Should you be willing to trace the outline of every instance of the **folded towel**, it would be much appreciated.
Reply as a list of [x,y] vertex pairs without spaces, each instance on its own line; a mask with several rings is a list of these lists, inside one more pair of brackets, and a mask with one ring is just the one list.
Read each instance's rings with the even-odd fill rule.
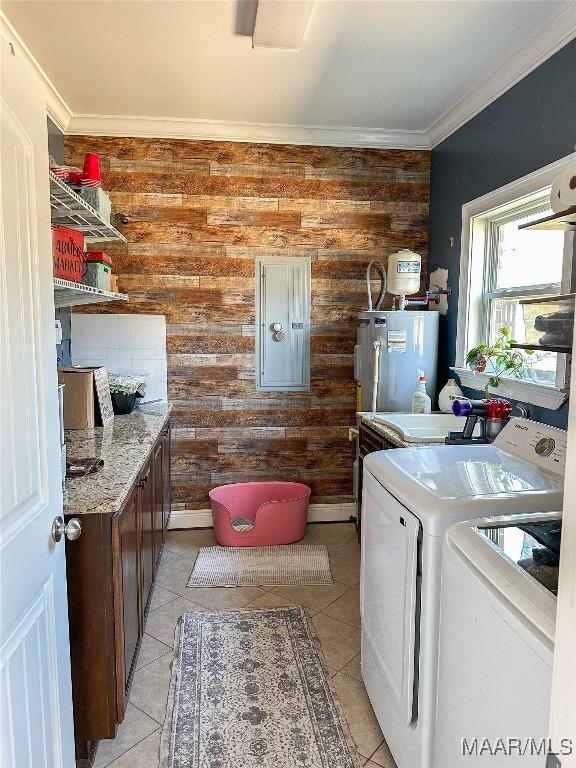
[[566,328],[572,328],[574,321],[574,309],[569,309],[536,316],[534,323],[535,330],[546,331],[555,331]]
[[564,346],[572,346],[572,331],[556,332],[548,331],[539,340],[538,344],[545,346],[549,345]]

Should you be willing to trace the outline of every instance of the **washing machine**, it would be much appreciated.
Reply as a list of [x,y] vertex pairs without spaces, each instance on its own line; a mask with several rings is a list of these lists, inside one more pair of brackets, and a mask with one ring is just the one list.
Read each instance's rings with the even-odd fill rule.
[[438,683],[434,757],[434,768],[477,768],[485,764],[498,768],[542,768],[547,750],[561,535],[560,514],[548,513],[502,517],[458,524],[449,529],[444,541],[442,567]]
[[442,545],[447,529],[455,523],[493,515],[549,512],[562,508],[566,444],[566,431],[525,419],[511,419],[492,444],[436,446],[371,453],[364,459],[361,553],[361,659],[363,679],[374,710],[398,768],[432,768],[433,756],[437,687],[438,644]]

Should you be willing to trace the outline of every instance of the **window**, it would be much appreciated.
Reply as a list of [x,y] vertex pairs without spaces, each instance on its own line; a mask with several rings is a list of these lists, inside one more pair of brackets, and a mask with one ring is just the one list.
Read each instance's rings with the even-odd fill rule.
[[[523,230],[518,227],[553,213],[549,207],[549,192],[541,198],[527,204],[520,203],[510,211],[492,214],[486,218],[487,231],[481,314],[487,340],[492,343],[503,326],[509,327],[513,337],[522,343],[536,342],[540,335],[537,331],[527,338],[523,308],[519,303],[521,299],[561,293],[564,263],[564,231],[535,231]],[[530,369],[524,374],[524,378],[555,387],[558,361],[557,353],[538,351],[530,359]]]
[[[522,230],[522,225],[551,214],[549,202],[550,187],[554,177],[562,170],[560,162],[464,206],[456,370],[465,386],[483,390],[488,375],[476,375],[464,368],[466,352],[479,343],[492,343],[502,326],[508,326],[513,337],[522,343],[536,342],[540,334],[526,332],[523,309],[520,300],[570,291],[573,248],[573,235],[560,230]],[[538,350],[529,360],[529,368],[521,380],[511,379],[501,384],[498,394],[557,409],[565,398],[563,391],[566,381],[566,355]]]

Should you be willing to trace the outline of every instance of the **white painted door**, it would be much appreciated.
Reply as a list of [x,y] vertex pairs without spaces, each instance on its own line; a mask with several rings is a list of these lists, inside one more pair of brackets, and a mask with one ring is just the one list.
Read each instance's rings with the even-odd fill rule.
[[0,386],[0,765],[4,768],[73,768],[74,755],[64,542],[54,543],[51,536],[52,520],[62,512],[59,427],[52,280],[47,135],[45,97],[42,84],[1,19],[1,125]]

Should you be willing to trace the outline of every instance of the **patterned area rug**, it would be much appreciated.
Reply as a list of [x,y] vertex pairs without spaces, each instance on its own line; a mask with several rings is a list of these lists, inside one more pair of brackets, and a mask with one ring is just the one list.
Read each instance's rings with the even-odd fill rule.
[[282,545],[266,547],[211,547],[201,548],[188,583],[190,587],[255,586],[262,585],[274,586],[281,585],[324,585],[333,583],[327,548],[323,545]]
[[181,618],[177,631],[167,714],[162,734],[160,768],[359,768],[361,764],[324,666],[316,637],[303,608],[284,608],[186,613]]

